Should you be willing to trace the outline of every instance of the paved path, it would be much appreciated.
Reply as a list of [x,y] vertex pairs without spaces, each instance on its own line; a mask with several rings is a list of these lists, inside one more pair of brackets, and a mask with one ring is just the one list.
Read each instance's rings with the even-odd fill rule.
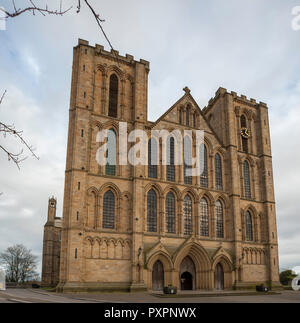
[[184,298],[163,298],[147,293],[132,293],[134,294],[124,293],[98,294],[60,294],[47,292],[42,290],[28,289],[9,289],[4,292],[0,292],[0,303],[160,303],[180,303],[184,304],[189,303],[300,303],[300,292],[288,291],[284,291],[279,294],[273,295],[265,295],[261,294],[253,295],[234,295],[234,291],[230,296],[212,296],[202,295],[199,292],[199,297],[189,297],[186,294]]

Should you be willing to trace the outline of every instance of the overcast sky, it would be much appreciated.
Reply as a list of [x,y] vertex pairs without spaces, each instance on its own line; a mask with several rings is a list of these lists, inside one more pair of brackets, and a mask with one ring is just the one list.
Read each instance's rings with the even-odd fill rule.
[[[300,134],[300,31],[292,30],[292,8],[300,5],[300,0],[212,0],[208,1],[192,0],[130,0],[126,1],[116,0],[103,1],[89,0],[106,21],[104,27],[114,47],[121,55],[132,54],[137,60],[141,58],[150,61],[149,88],[149,120],[155,120],[183,95],[182,87],[188,86],[200,107],[204,107],[220,86],[266,103],[269,107],[274,169],[280,258],[280,268],[292,268],[300,265],[300,162],[299,138]],[[50,16],[44,17],[38,14],[33,17],[26,14],[7,22],[5,31],[0,31],[0,92],[8,90],[0,111],[0,119],[24,131],[24,137],[35,147],[40,160],[29,158],[22,163],[20,172],[0,151],[0,192],[4,192],[0,199],[0,251],[13,244],[22,243],[31,249],[41,259],[43,233],[43,226],[47,218],[48,198],[53,195],[58,199],[58,216],[61,216],[63,193],[73,46],[77,46],[78,38],[87,39],[93,46],[97,43],[109,48],[89,12],[84,9],[78,16],[74,10],[63,17]],[[20,147],[15,141],[0,138],[0,143],[5,143],[17,152]],[[11,0],[0,0],[0,6],[8,8]],[[17,6],[21,7],[28,1],[16,0]],[[65,8],[71,3],[75,5],[77,1],[65,0]],[[48,5],[53,6],[60,1],[51,0]]]

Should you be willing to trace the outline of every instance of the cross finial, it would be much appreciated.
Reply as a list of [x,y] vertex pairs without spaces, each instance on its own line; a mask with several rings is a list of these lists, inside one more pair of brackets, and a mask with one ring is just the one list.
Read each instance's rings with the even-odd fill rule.
[[186,86],[187,87],[183,88],[183,92],[184,91],[188,94],[191,92],[189,88]]

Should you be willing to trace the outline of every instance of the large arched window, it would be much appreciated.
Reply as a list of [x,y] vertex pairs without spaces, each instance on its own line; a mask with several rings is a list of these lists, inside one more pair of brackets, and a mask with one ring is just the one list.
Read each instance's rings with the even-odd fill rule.
[[245,218],[246,232],[246,240],[249,241],[253,241],[253,230],[252,217],[249,211],[247,211],[246,214]]
[[105,174],[107,175],[111,175],[115,176],[116,174],[116,134],[114,130],[112,129],[111,128],[108,132],[107,139],[107,144],[106,159],[106,163]]
[[166,169],[167,175],[166,173],[167,181],[175,181],[175,141],[173,136],[169,136],[167,139],[167,164]]
[[218,190],[222,190],[223,188],[222,168],[222,162],[221,158],[219,154],[216,154],[215,157],[215,181],[216,189]]
[[111,117],[117,118],[118,116],[118,77],[114,74],[113,73],[110,77],[109,94],[109,106],[108,115]]
[[[248,139],[243,137],[242,138],[242,148],[243,152],[248,153]],[[245,115],[242,115],[241,118],[241,128],[247,128],[247,121]]]
[[192,142],[189,136],[185,136],[184,139],[184,183],[187,184],[191,185],[192,183],[192,178],[191,174],[188,174],[191,172],[192,164]]
[[184,199],[183,211],[184,217],[184,234],[187,235],[191,235],[192,233],[192,200],[189,195],[186,195]]
[[148,192],[147,197],[147,231],[150,232],[157,232],[157,197],[156,192],[152,189]]
[[176,233],[176,213],[175,215],[176,210],[175,201],[175,197],[173,193],[171,192],[169,192],[166,197],[165,213],[166,219],[166,232],[169,233]]
[[250,199],[251,197],[250,177],[250,172],[249,163],[246,161],[245,160],[243,165],[244,181],[244,190],[245,198],[246,198]]
[[110,190],[104,194],[103,201],[103,218],[102,227],[106,229],[114,229],[115,227],[115,197],[112,191]]
[[205,145],[203,144],[201,144],[200,149],[200,165],[202,173],[201,172],[200,179],[200,185],[203,187],[207,188],[208,186],[208,173],[207,154],[207,149]]
[[223,212],[223,208],[222,203],[218,200],[216,203],[215,209],[216,217],[216,234],[217,238],[224,238],[224,225]]
[[202,198],[200,202],[200,232],[201,236],[209,236],[209,219],[208,204],[207,200],[204,198]]
[[148,142],[148,177],[151,178],[157,178],[157,174],[158,156],[158,147],[157,142],[154,138],[150,138]]

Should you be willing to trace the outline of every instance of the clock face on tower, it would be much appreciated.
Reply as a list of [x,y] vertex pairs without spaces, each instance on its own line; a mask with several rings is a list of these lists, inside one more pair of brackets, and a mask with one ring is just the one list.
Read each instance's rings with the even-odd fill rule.
[[244,127],[241,129],[241,135],[242,137],[247,139],[250,138],[250,130],[248,128]]
[[56,203],[52,202],[50,203],[50,207],[54,208],[55,206],[55,204]]

